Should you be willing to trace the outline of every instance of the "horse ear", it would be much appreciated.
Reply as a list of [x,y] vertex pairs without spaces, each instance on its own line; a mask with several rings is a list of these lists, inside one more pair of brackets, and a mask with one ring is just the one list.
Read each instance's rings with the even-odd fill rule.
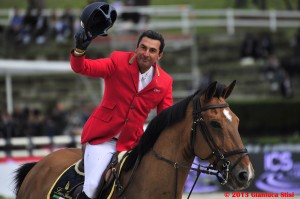
[[234,80],[227,88],[226,86],[226,90],[225,88],[223,95],[225,100],[226,99],[230,96],[230,95],[234,88],[236,83],[236,80]]
[[217,82],[216,80],[215,82],[211,83],[206,90],[205,95],[205,101],[209,101],[215,94],[216,90]]

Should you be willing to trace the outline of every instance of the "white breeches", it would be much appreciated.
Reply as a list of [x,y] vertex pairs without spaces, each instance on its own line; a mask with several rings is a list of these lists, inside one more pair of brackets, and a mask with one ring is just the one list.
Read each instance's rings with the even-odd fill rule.
[[85,178],[83,188],[83,190],[87,196],[91,198],[95,198],[96,196],[96,190],[100,181],[101,177],[103,173],[110,161],[114,152],[116,151],[116,140],[112,140],[98,145],[92,145],[88,143],[86,145],[84,156],[84,162]]

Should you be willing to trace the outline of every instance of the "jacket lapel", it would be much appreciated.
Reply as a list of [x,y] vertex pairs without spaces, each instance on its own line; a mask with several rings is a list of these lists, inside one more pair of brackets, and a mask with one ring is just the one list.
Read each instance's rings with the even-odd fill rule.
[[129,69],[131,74],[131,77],[135,87],[135,90],[138,91],[139,79],[139,71],[136,59],[135,57],[137,56],[134,54],[129,61],[129,65],[130,65]]

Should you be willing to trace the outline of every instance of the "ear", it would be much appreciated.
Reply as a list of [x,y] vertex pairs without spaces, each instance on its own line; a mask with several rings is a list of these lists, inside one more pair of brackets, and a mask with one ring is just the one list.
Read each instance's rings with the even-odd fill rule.
[[205,95],[205,101],[209,101],[215,94],[216,90],[217,82],[216,80],[215,82],[211,83],[206,90]]
[[161,52],[158,57],[158,61],[159,60],[163,57],[164,52]]
[[236,80],[235,80],[227,87],[226,88],[223,93],[224,99],[227,99],[230,95],[234,88],[236,83]]

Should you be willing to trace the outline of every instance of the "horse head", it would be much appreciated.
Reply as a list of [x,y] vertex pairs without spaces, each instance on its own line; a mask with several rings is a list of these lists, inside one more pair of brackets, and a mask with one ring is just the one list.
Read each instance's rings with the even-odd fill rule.
[[234,88],[236,81],[233,81],[229,86],[221,85],[216,82],[210,84],[207,89],[202,92],[195,95],[193,99],[193,123],[191,139],[191,147],[194,155],[204,160],[208,160],[210,164],[208,168],[213,170],[221,183],[226,185],[233,190],[241,190],[247,188],[250,184],[254,177],[254,170],[250,161],[247,150],[244,146],[238,130],[239,123],[239,119],[232,111],[226,101]]

